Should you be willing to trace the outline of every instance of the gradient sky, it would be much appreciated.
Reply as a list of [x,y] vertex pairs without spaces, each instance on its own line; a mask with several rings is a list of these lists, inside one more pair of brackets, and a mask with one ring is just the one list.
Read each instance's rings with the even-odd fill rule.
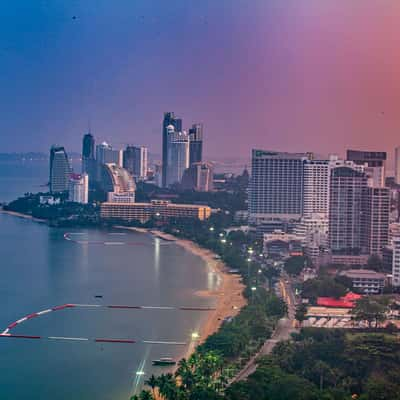
[[400,141],[400,0],[71,0],[3,0],[0,6],[0,151],[46,151],[52,143],[64,144],[70,152],[80,150],[81,136],[87,129],[89,118],[95,138],[109,141],[117,147],[127,143],[148,145],[152,152],[160,152],[162,111],[174,111],[184,119],[184,127],[201,120],[205,126],[205,150],[208,156],[248,156],[252,147],[294,151],[343,152],[348,147],[391,151]]

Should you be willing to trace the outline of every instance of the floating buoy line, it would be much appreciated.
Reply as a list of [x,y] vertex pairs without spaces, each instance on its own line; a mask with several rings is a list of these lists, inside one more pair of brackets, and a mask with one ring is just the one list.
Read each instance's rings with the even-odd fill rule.
[[133,344],[137,343],[152,344],[173,345],[182,346],[187,344],[186,342],[162,340],[153,340],[149,339],[145,340],[141,340],[129,338],[97,338],[75,337],[53,336],[25,335],[12,333],[12,330],[23,323],[31,319],[56,311],[72,308],[101,308],[134,310],[161,310],[166,311],[170,310],[191,311],[212,311],[216,308],[204,307],[189,307],[181,306],[177,307],[165,306],[153,306],[131,305],[111,305],[89,304],[72,304],[72,303],[57,306],[37,312],[29,314],[9,324],[5,330],[0,334],[0,338],[5,338],[26,339],[37,340],[41,339],[48,340],[66,341],[85,342],[91,341],[97,343],[114,343]]

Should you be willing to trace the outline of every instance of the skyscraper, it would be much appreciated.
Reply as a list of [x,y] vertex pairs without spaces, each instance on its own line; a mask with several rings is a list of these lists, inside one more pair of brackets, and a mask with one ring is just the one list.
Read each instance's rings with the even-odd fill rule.
[[343,254],[357,254],[366,252],[364,236],[365,222],[363,218],[363,197],[367,188],[367,177],[365,173],[349,166],[338,166],[331,169],[330,184],[329,215],[329,246],[332,253]]
[[385,186],[385,167],[387,156],[386,152],[379,152],[352,150],[347,150],[347,160],[352,161],[356,164],[365,166],[364,170],[369,180],[369,185],[376,187],[381,187]]
[[95,141],[93,135],[90,133],[88,133],[83,136],[82,147],[82,173],[87,173],[91,182],[95,180],[96,176],[96,171],[95,148]]
[[369,187],[365,189],[364,196],[364,204],[362,212],[363,220],[363,231],[365,243],[365,248],[367,253],[381,255],[384,247],[388,245],[389,241],[389,226],[390,204],[390,189],[383,187]]
[[180,132],[175,131],[173,126],[169,125],[167,128],[168,136],[168,143],[167,166],[168,164],[167,173],[167,178],[166,185],[170,186],[177,183],[181,183],[184,171],[189,167],[189,139],[187,134],[184,130],[183,132],[179,131]]
[[400,185],[400,146],[399,146],[395,148],[395,180],[396,184]]
[[249,196],[249,216],[251,223],[258,224],[269,220],[278,219],[288,220],[300,218],[302,214],[303,202],[303,163],[308,159],[308,155],[303,153],[285,153],[272,151],[252,150],[252,169]]
[[148,164],[148,149],[142,146],[138,147],[134,146],[127,146],[123,154],[123,166],[135,179],[140,180],[145,180],[147,176]]
[[193,124],[189,131],[189,165],[202,162],[202,157],[203,137],[203,124]]
[[101,164],[114,163],[121,167],[123,162],[122,150],[114,150],[111,145],[110,145],[106,142],[104,142],[96,146],[96,159],[98,164]]
[[68,189],[69,193],[68,197],[69,201],[84,204],[88,204],[88,197],[89,179],[88,174],[84,173],[82,174],[71,174],[69,181],[69,187]]
[[52,146],[50,150],[50,175],[49,179],[50,185],[50,193],[56,193],[63,192],[68,190],[69,178],[71,171],[67,154],[63,146]]
[[182,119],[176,118],[173,112],[165,112],[164,115],[162,127],[162,187],[167,187],[168,161],[168,146],[169,142],[168,137],[168,126],[172,126],[176,132],[182,132]]
[[330,169],[329,160],[307,160],[304,164],[304,188],[303,211],[303,217],[311,217],[318,214],[328,219],[329,207],[329,191]]

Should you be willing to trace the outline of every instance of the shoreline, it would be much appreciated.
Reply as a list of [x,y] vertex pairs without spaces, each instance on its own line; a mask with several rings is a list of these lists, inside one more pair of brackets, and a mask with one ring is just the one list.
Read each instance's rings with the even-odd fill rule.
[[47,220],[36,218],[28,214],[26,214],[14,211],[8,210],[4,210],[2,207],[0,210],[0,213],[2,213],[16,217],[24,219],[32,220],[32,221],[44,224],[47,224]]
[[209,312],[207,317],[199,329],[200,337],[199,341],[191,341],[183,356],[187,359],[194,351],[196,346],[203,343],[208,337],[218,331],[226,317],[235,317],[247,303],[243,295],[244,285],[241,281],[240,275],[227,273],[229,268],[223,261],[215,258],[216,254],[209,250],[201,247],[193,241],[186,239],[182,239],[172,235],[156,230],[141,228],[121,226],[116,226],[113,228],[130,230],[135,232],[148,234],[168,241],[172,241],[184,249],[201,258],[205,263],[207,268],[214,272],[218,277],[219,280],[217,289],[212,291],[207,289],[196,292],[194,296],[210,297],[215,299],[215,310]]

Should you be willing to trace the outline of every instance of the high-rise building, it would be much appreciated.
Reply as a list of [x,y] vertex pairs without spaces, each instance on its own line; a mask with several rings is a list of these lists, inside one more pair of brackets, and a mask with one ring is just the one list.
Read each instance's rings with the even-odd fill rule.
[[148,164],[148,149],[142,146],[138,147],[134,146],[127,146],[123,154],[123,166],[135,179],[140,180],[145,180],[147,176]]
[[203,162],[199,162],[197,163],[193,163],[189,168],[185,170],[182,179],[182,185],[185,190],[191,190],[208,192],[213,190],[213,168],[212,164]]
[[50,150],[50,192],[53,193],[63,192],[68,190],[69,177],[71,170],[67,154],[63,146],[52,146]]
[[367,175],[364,173],[348,165],[331,168],[330,185],[329,212],[329,246],[332,253],[351,254],[366,253],[363,229],[365,229],[362,211],[363,211],[363,196],[367,187]]
[[104,142],[96,146],[96,160],[98,164],[103,165],[101,164],[113,163],[121,167],[122,167],[123,163],[123,157],[122,150],[114,150],[111,145],[110,145],[106,142]]
[[392,240],[393,249],[392,266],[392,285],[396,287],[400,287],[400,236],[394,236]]
[[188,133],[189,135],[189,165],[202,162],[203,135],[203,124],[193,124]]
[[307,218],[317,214],[321,215],[328,219],[329,207],[329,192],[330,170],[330,164],[329,160],[307,160],[304,164],[304,187],[303,210],[303,216]]
[[162,187],[166,187],[168,179],[167,177],[168,171],[168,152],[169,138],[168,127],[172,126],[176,132],[182,132],[182,119],[176,117],[173,112],[165,112],[164,115],[162,127]]
[[167,126],[168,138],[167,177],[166,185],[170,186],[177,183],[181,183],[184,171],[189,167],[189,139],[187,133],[184,131],[175,131],[173,125]]
[[385,186],[385,167],[387,156],[386,152],[358,151],[360,150],[347,150],[347,160],[352,161],[358,165],[364,165],[364,171],[368,178],[370,186],[379,187]]
[[389,241],[389,226],[390,204],[390,189],[383,187],[366,187],[363,197],[364,197],[364,204],[362,212],[363,220],[363,230],[366,252],[369,254],[374,254],[381,255],[384,247],[388,245]]
[[95,148],[95,141],[93,135],[90,133],[88,133],[83,136],[82,147],[82,173],[88,174],[91,184],[96,178],[96,171]]
[[303,164],[308,159],[308,155],[303,153],[285,153],[272,151],[252,150],[252,169],[249,194],[249,218],[251,223],[259,224],[265,221],[276,219],[290,220],[300,218],[303,210],[303,184],[304,180],[303,173],[304,169]]
[[395,148],[395,180],[396,184],[400,185],[400,146],[399,146]]
[[84,204],[88,204],[89,175],[85,173],[81,174],[71,174],[69,180],[68,197],[69,201]]

